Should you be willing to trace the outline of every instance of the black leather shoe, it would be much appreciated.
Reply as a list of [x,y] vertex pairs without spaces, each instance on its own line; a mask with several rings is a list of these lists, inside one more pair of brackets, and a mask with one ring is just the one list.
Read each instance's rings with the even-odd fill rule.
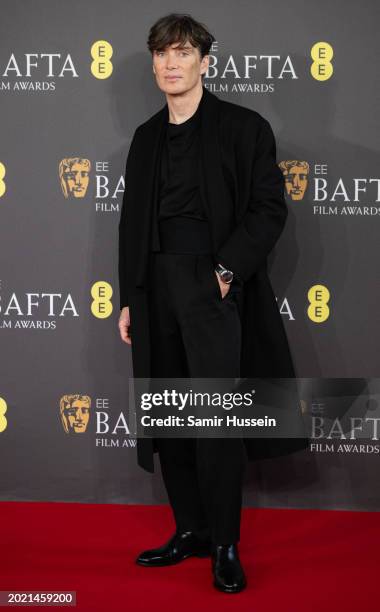
[[191,556],[206,557],[210,555],[211,546],[210,542],[200,540],[192,530],[186,532],[175,532],[173,536],[163,545],[157,548],[144,551],[136,558],[136,563],[140,565],[153,567],[176,564]]
[[212,568],[214,579],[214,586],[221,591],[228,593],[236,593],[244,589],[247,583],[243,569],[240,562],[237,546],[236,544],[230,544],[228,545],[214,545],[211,550]]

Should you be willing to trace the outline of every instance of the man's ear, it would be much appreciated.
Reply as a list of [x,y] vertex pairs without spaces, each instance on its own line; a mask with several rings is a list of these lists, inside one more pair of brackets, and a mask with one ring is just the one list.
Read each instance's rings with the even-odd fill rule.
[[206,70],[202,73],[200,74],[205,75],[208,69],[209,65],[209,55],[207,55],[203,57],[201,62],[206,68]]

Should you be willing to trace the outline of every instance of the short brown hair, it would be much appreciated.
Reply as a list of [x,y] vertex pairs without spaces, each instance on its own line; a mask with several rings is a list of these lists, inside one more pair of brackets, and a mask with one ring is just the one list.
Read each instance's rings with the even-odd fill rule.
[[159,51],[164,49],[167,46],[176,43],[184,44],[187,40],[195,47],[199,48],[201,59],[209,53],[212,43],[216,40],[203,24],[195,20],[188,14],[171,13],[159,19],[150,29],[147,44],[152,55],[155,50]]

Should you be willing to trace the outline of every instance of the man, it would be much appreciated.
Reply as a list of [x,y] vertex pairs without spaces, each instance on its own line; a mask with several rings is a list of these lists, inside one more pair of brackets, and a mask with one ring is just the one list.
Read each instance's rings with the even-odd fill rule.
[[[134,377],[198,377],[295,376],[283,324],[266,271],[266,259],[281,234],[287,214],[283,193],[284,179],[276,163],[275,140],[269,123],[257,112],[220,99],[205,88],[202,81],[209,64],[209,51],[214,38],[204,26],[188,15],[170,14],[157,21],[150,30],[148,41],[157,85],[165,93],[167,105],[135,130],[126,164],[124,197],[119,228],[120,333],[122,340],[131,345]],[[176,531],[164,545],[141,553],[135,561],[143,566],[159,566],[177,563],[192,555],[210,556],[214,586],[223,592],[234,593],[244,589],[247,581],[238,554],[243,479],[247,458],[287,453],[305,446],[297,440],[277,440],[271,447],[256,438],[250,447],[240,438],[138,439],[138,462],[145,470],[154,471],[153,452],[158,452],[164,481],[176,523]]]

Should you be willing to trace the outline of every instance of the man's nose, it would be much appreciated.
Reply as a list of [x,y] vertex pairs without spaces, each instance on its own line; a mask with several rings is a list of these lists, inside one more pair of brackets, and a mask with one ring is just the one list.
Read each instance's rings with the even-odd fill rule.
[[176,68],[177,66],[177,59],[175,55],[168,54],[167,64],[167,68]]

